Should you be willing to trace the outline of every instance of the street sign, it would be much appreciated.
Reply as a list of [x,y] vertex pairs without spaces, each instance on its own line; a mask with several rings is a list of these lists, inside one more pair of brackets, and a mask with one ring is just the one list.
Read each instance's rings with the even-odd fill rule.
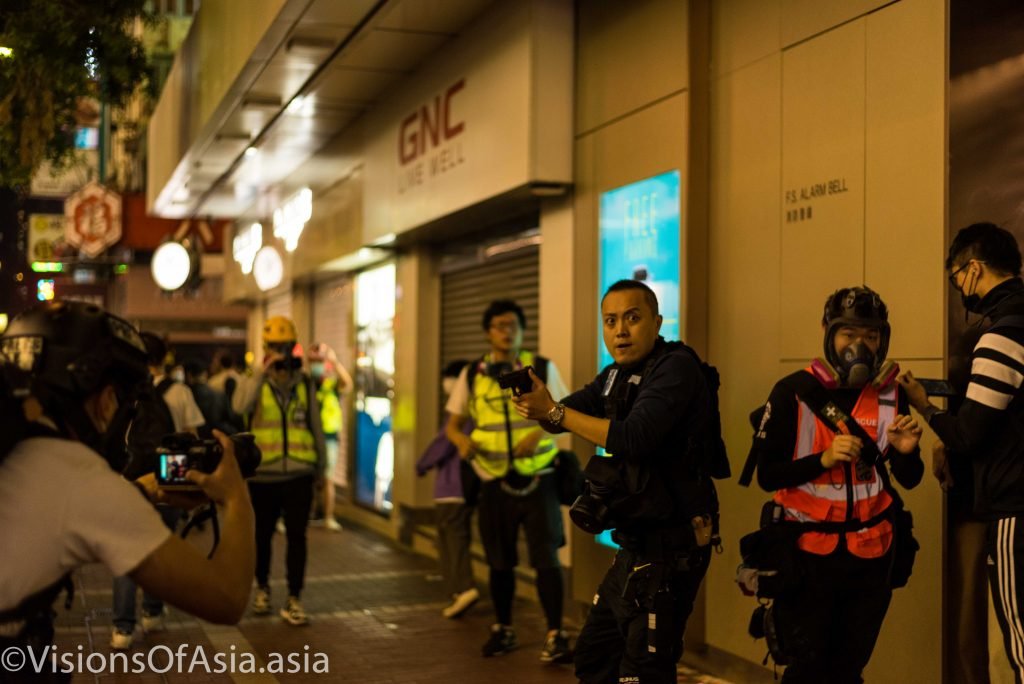
[[28,247],[28,261],[33,262],[47,262],[60,257],[65,246],[65,216],[61,214],[31,214],[29,218]]
[[106,249],[120,240],[122,233],[122,204],[120,195],[107,189],[95,181],[91,181],[65,201],[66,232],[65,236],[68,244],[79,249],[82,254],[91,258],[97,257]]

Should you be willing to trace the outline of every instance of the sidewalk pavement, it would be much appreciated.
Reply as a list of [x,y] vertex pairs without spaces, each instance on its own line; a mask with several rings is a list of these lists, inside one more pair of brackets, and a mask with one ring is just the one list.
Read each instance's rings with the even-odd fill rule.
[[[271,588],[273,612],[267,616],[246,615],[236,627],[216,627],[169,608],[166,631],[144,635],[137,627],[133,648],[124,661],[114,663],[118,672],[77,673],[73,683],[117,684],[121,682],[245,682],[260,683],[317,681],[404,684],[470,683],[496,681],[523,684],[576,682],[570,665],[544,665],[538,660],[545,634],[544,621],[534,596],[517,597],[513,616],[521,648],[505,656],[486,659],[479,654],[494,616],[486,598],[456,621],[443,618],[440,611],[449,603],[435,574],[436,563],[376,534],[347,526],[339,533],[312,526],[309,531],[309,557],[303,601],[311,622],[305,627],[287,626],[277,614],[286,599],[283,536],[275,533]],[[101,666],[102,655],[110,655],[111,576],[102,568],[92,565],[77,574],[77,592],[71,611],[58,610],[57,655]],[[183,652],[183,673],[176,662],[167,673],[157,673],[145,663],[145,657],[152,657],[157,670],[169,667],[169,654]],[[679,682],[725,682],[681,667]],[[207,672],[202,657],[216,670],[218,652],[226,665],[235,662],[235,673]],[[258,668],[283,668],[285,672],[238,672],[251,664]],[[135,668],[135,657],[146,670],[145,674],[123,673],[124,668]],[[287,671],[317,666],[322,670],[326,662],[327,672]],[[195,660],[196,647],[202,647],[202,654]],[[188,673],[189,662],[197,665]]]

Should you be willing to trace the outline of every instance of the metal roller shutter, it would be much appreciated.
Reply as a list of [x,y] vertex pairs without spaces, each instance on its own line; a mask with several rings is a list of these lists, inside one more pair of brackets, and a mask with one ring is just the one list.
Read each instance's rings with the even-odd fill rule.
[[354,288],[352,278],[340,277],[317,284],[314,296],[313,309],[313,342],[324,342],[334,349],[345,368],[351,371],[353,360],[353,346],[352,329]]
[[[313,339],[309,342],[314,343],[324,342],[334,349],[341,364],[352,374],[354,369],[354,347],[352,331],[354,286],[351,278],[340,277],[317,284],[313,300]],[[348,487],[348,462],[349,440],[346,436],[351,433],[351,405],[344,397],[342,401],[344,416],[342,435],[339,441],[339,451],[337,464],[332,477],[335,483],[343,487]]]
[[275,316],[283,316],[288,318],[292,318],[292,295],[290,290],[283,294],[272,297],[267,300],[265,306],[265,320]]
[[539,247],[532,245],[507,254],[461,269],[442,274],[442,300],[441,355],[442,367],[457,359],[471,360],[484,354],[488,349],[482,328],[482,315],[489,303],[497,299],[512,299],[523,308],[527,321],[527,327],[523,336],[523,348],[533,351],[537,351],[538,331]]

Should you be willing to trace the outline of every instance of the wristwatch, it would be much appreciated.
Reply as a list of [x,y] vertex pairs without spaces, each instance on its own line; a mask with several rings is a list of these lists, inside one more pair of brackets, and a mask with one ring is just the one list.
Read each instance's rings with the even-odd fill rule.
[[555,426],[559,426],[564,417],[566,408],[564,404],[560,403],[556,403],[550,411],[548,412],[546,421]]

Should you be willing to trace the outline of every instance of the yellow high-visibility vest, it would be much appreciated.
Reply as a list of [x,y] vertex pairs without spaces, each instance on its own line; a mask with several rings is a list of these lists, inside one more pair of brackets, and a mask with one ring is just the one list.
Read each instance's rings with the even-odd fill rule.
[[262,453],[260,472],[273,471],[287,472],[287,461],[297,461],[304,469],[316,465],[317,455],[314,436],[309,426],[309,410],[310,406],[307,383],[303,380],[296,385],[288,400],[283,413],[273,390],[265,380],[262,386],[259,404],[253,417],[251,430]]
[[[509,454],[505,411],[507,408],[512,434],[513,447],[529,433],[539,428],[536,422],[524,419],[517,413],[511,403],[511,392],[501,389],[496,379],[490,377],[482,370],[475,374],[470,392],[469,413],[476,425],[470,437],[478,447],[476,462],[487,473],[496,478],[502,478],[507,473]],[[513,458],[514,466],[519,473],[528,476],[534,475],[545,468],[549,468],[557,453],[558,449],[552,437],[546,434],[539,442],[533,456],[525,458]],[[527,351],[521,351],[517,358],[517,369],[534,364],[534,355]]]

